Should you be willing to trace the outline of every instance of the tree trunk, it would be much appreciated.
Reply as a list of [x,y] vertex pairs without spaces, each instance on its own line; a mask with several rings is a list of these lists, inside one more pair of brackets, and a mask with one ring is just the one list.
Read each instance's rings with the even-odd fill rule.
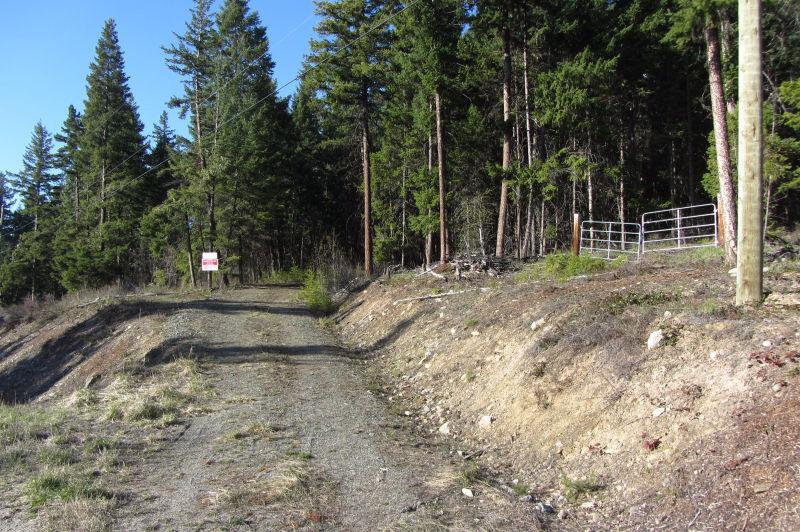
[[187,243],[187,251],[189,268],[190,278],[191,283],[193,288],[197,287],[195,274],[194,267],[194,262],[192,245],[191,234],[191,229],[188,214],[185,214],[186,231]]
[[[425,247],[425,267],[427,270],[431,269],[433,251],[433,233],[429,231],[426,236]],[[429,212],[430,215],[430,209]]]
[[365,274],[368,278],[372,276],[372,245],[371,222],[371,183],[370,150],[369,124],[366,106],[362,110],[362,155],[364,198],[364,266]]
[[436,126],[437,148],[439,183],[439,222],[440,244],[440,262],[445,262],[447,258],[446,204],[446,177],[445,158],[444,139],[441,104],[441,96],[438,88],[434,95],[436,114]]
[[[503,42],[504,51],[503,64],[503,133],[504,137],[503,142],[502,167],[505,173],[511,166],[511,152],[512,132],[510,118],[511,63],[510,48],[510,34],[508,13],[504,13]],[[502,178],[497,233],[496,249],[495,253],[497,257],[504,257],[505,227],[508,203],[508,182],[504,174]]]
[[402,193],[401,212],[401,268],[405,269],[406,234],[406,226],[407,222],[406,209],[406,178],[407,168],[404,160],[402,172],[402,182],[401,189]]
[[725,243],[726,262],[732,265],[736,260],[736,221],[732,180],[731,161],[729,142],[727,128],[727,114],[724,96],[718,34],[717,29],[710,21],[705,29],[709,78],[717,162],[725,223],[723,239]]
[[101,167],[100,199],[100,206],[99,221],[100,229],[102,232],[102,227],[105,222],[105,190],[106,172],[106,168],[105,161],[103,161]]
[[530,246],[531,239],[532,219],[532,187],[529,187],[528,190],[527,203],[526,205],[525,230],[522,247],[523,251],[523,256],[528,256],[528,250]]
[[760,303],[763,294],[762,261],[763,250],[762,229],[762,182],[763,174],[762,109],[761,6],[760,0],[739,0],[739,94],[740,108],[738,130],[738,149],[739,221],[736,305],[750,305]]
[[695,200],[695,184],[694,169],[693,124],[691,113],[691,104],[692,100],[689,79],[689,75],[686,78],[686,133],[685,137],[686,141],[686,156],[687,184],[690,204],[694,204]]
[[619,220],[623,225],[623,230],[624,232],[625,214],[625,198],[624,194],[625,190],[624,182],[625,166],[624,140],[621,136],[620,140],[619,153],[620,174],[619,177],[619,193],[618,210]]
[[[734,31],[732,22],[729,13],[727,9],[723,9],[719,12],[720,24],[720,30],[722,35],[721,44],[721,57],[723,68],[723,74],[725,65],[729,65],[735,62],[733,42],[734,36]],[[724,90],[727,114],[731,115],[736,112],[736,97],[733,88],[728,86],[728,90]],[[723,78],[723,85],[725,80]]]
[[541,203],[540,228],[540,243],[539,252],[540,256],[544,256],[546,252],[546,246],[545,223],[545,200],[546,199],[542,198]]

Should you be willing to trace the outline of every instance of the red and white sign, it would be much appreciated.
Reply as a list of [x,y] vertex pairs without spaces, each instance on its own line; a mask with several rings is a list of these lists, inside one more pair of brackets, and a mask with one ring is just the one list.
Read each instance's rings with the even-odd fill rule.
[[202,271],[218,271],[219,265],[218,256],[216,252],[204,252],[202,255]]

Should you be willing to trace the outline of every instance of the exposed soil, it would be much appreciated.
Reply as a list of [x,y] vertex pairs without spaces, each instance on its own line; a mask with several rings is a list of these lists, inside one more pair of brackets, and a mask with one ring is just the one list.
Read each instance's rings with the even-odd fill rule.
[[[229,291],[209,298],[152,298],[67,318],[62,316],[37,332],[20,329],[5,335],[0,380],[7,384],[3,395],[44,405],[66,400],[74,390],[81,390],[88,379],[101,395],[114,386],[114,372],[139,362],[152,369],[177,356],[197,358],[211,393],[174,422],[158,429],[127,425],[120,421],[104,421],[90,412],[73,422],[74,439],[88,438],[90,432],[111,434],[121,442],[123,470],[104,476],[104,488],[115,495],[115,506],[109,526],[122,530],[251,529],[262,530],[297,528],[357,530],[396,529],[536,529],[539,525],[530,503],[470,476],[474,497],[462,495],[464,461],[429,439],[413,435],[401,417],[391,414],[373,392],[364,371],[365,361],[337,346],[334,336],[320,328],[315,317],[297,302],[297,291],[283,286]],[[0,529],[38,528],[45,525],[25,510],[21,490],[10,483],[0,485],[5,501],[0,507]],[[55,375],[42,377],[48,368],[55,368]]]
[[[346,303],[335,320],[349,346],[375,354],[370,371],[383,382],[385,400],[410,413],[421,433],[438,434],[446,422],[451,448],[468,453],[479,452],[481,465],[496,478],[515,479],[530,487],[536,512],[545,527],[559,529],[800,529],[800,425],[796,415],[800,379],[800,312],[795,308],[769,306],[743,311],[733,307],[733,280],[717,261],[666,263],[644,264],[569,282],[496,280],[444,281],[433,276],[399,276],[376,283]],[[800,289],[797,271],[774,268],[767,278],[767,290],[794,300]],[[649,335],[660,329],[665,339],[654,349],[647,349]]]

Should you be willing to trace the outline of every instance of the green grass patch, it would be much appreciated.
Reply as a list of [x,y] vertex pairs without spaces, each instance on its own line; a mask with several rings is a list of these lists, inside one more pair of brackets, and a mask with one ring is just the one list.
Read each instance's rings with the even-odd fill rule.
[[413,273],[398,273],[386,278],[385,283],[388,286],[400,286],[405,285],[413,281],[414,277]]
[[92,454],[101,452],[111,450],[116,448],[116,442],[110,438],[104,437],[96,437],[88,440],[84,443],[84,450],[88,453]]
[[513,482],[511,487],[513,491],[516,495],[521,497],[529,494],[531,488],[526,484],[521,482],[517,482],[519,483],[513,484]]
[[308,461],[314,458],[313,454],[304,451],[290,450],[286,452],[286,456],[289,457],[294,458],[305,461]]
[[619,267],[625,262],[625,258],[621,257],[612,261],[607,261],[583,255],[575,256],[569,253],[548,254],[544,260],[530,265],[514,275],[514,281],[519,282],[527,282],[549,280],[565,281],[574,277],[599,273]]
[[468,460],[459,475],[459,480],[462,487],[470,487],[479,482],[485,477],[479,465],[474,460]]
[[598,492],[606,488],[604,485],[598,482],[596,478],[592,476],[586,479],[571,479],[562,473],[560,481],[566,498],[572,502],[574,502],[592,493]]
[[56,466],[73,464],[78,461],[74,453],[71,449],[49,448],[44,448],[39,453],[37,458],[39,462],[43,464]]
[[25,498],[31,511],[36,511],[48,502],[56,500],[67,502],[78,499],[110,499],[111,495],[107,492],[94,486],[88,479],[80,477],[72,477],[62,471],[46,471],[32,478],[25,484],[23,492]]
[[53,434],[64,421],[64,413],[59,410],[31,407],[27,405],[0,405],[0,446],[6,446],[18,442],[33,440],[43,440]]
[[468,328],[472,328],[476,327],[479,323],[478,319],[470,318],[466,320],[465,321],[465,326]]

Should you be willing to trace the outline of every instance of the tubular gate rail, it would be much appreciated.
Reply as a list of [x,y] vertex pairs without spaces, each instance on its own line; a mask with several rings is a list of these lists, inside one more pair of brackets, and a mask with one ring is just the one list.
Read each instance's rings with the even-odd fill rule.
[[641,253],[677,250],[704,247],[717,247],[718,241],[717,208],[713,203],[693,206],[660,210],[646,213],[642,215]]
[[626,223],[607,221],[585,221],[581,223],[580,234],[580,254],[608,260],[622,256],[638,258],[645,253],[670,251],[706,247],[715,247],[719,245],[717,207],[713,204],[698,205],[648,212],[642,215],[641,223]]
[[607,260],[611,260],[621,256],[633,256],[638,258],[640,253],[641,227],[639,223],[627,223],[604,221],[585,221],[581,224],[580,247],[580,253],[586,255]]

